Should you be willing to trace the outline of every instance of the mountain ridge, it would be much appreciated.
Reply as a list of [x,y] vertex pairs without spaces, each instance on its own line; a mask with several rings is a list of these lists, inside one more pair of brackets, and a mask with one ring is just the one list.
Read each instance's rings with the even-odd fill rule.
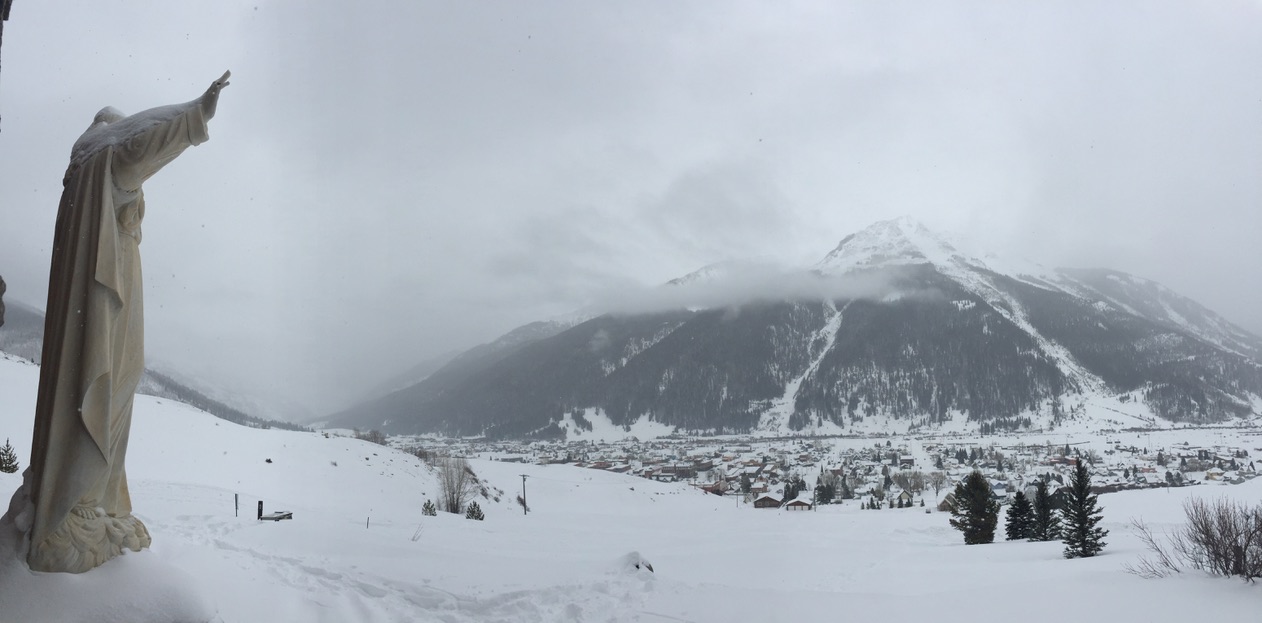
[[[1262,405],[1262,341],[1203,306],[1152,281],[1104,269],[1050,269],[970,255],[917,222],[905,218],[879,222],[846,238],[807,271],[820,291],[759,297],[757,291],[730,305],[599,316],[526,344],[492,361],[470,362],[393,394],[391,400],[358,405],[335,415],[333,421],[399,433],[543,437],[563,435],[559,422],[598,413],[623,426],[642,418],[695,432],[747,432],[774,425],[795,431],[854,427],[868,418],[891,417],[933,427],[958,416],[972,422],[1053,426],[1089,397],[1134,395],[1154,421],[1206,423],[1259,415]],[[702,287],[717,280],[740,280],[739,264],[721,263],[669,282],[674,288]]]

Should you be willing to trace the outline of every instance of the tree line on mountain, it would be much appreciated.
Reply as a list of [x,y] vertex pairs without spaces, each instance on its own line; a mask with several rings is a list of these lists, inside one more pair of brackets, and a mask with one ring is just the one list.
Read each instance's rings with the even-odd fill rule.
[[1144,402],[1160,417],[1171,421],[1214,422],[1249,414],[1250,408],[1237,398],[1243,391],[1262,395],[1262,368],[1252,359],[1205,342],[1175,327],[1165,326],[1146,318],[1115,310],[1101,310],[1089,300],[1044,290],[1008,278],[997,277],[997,283],[1025,302],[1030,321],[1040,332],[1064,347],[1086,368],[1106,382],[1114,392],[1139,391]]
[[981,304],[960,311],[951,299],[903,299],[894,303],[855,301],[849,305],[834,346],[798,390],[791,426],[826,421],[843,425],[879,414],[902,418],[925,417],[930,424],[945,420],[950,412],[962,412],[971,420],[987,422],[1040,410],[1043,404],[1064,392],[1065,378],[1055,363],[1047,359],[1028,335]]
[[144,373],[158,383],[156,388],[145,388],[142,384],[142,390],[150,389],[139,393],[148,393],[159,397],[172,399],[197,408],[227,421],[254,428],[267,429],[273,428],[304,432],[310,432],[310,428],[282,421],[255,417],[233,407],[229,406],[175,380],[167,375],[147,368]]

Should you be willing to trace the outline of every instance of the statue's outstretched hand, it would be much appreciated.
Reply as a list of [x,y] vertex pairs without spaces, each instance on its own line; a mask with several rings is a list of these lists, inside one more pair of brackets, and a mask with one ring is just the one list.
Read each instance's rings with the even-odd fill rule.
[[204,116],[208,119],[214,117],[220,91],[229,84],[230,71],[227,71],[218,79],[212,82],[210,86],[200,99],[200,103]]

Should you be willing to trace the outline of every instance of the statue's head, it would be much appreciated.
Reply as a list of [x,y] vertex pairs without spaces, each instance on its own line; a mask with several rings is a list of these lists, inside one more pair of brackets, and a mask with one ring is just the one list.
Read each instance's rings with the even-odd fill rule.
[[119,121],[127,116],[117,109],[111,106],[107,106],[99,111],[95,116],[93,122],[93,126],[103,123],[107,124]]

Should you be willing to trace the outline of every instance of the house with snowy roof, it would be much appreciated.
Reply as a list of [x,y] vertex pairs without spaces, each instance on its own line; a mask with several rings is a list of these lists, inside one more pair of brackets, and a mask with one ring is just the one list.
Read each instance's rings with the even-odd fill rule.
[[796,511],[813,510],[813,504],[810,500],[799,497],[783,504],[783,508],[788,511]]
[[781,498],[773,494],[767,493],[755,498],[754,505],[755,508],[779,508],[781,505]]

